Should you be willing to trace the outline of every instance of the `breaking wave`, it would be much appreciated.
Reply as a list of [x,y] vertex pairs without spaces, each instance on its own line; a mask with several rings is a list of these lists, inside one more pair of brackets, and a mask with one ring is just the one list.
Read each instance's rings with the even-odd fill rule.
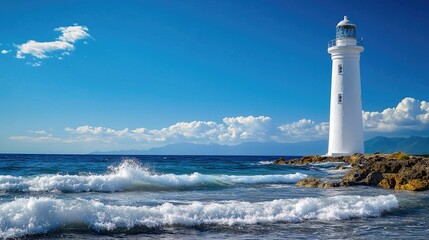
[[281,222],[298,222],[308,220],[337,220],[364,217],[374,217],[398,207],[398,201],[394,195],[383,195],[372,197],[367,197],[355,196],[342,196],[313,198],[285,199],[254,203],[234,201],[222,202],[191,202],[187,204],[177,205],[166,203],[156,206],[124,206],[108,205],[98,201],[78,199],[74,200],[64,200],[44,197],[38,198],[22,198],[0,205],[0,238],[6,238],[47,233],[55,229],[65,228],[70,225],[98,231],[109,231],[122,230],[140,227],[158,227],[172,225],[180,225],[189,226],[205,224],[224,225],[249,224]]
[[20,177],[5,175],[0,175],[0,191],[13,192],[86,192],[91,191],[108,192],[142,190],[171,189],[195,187],[224,186],[235,184],[251,184],[274,183],[294,183],[306,177],[306,174],[299,173],[280,175],[253,175],[249,176],[231,175],[211,175],[201,174],[196,172],[192,174],[158,174],[151,171],[135,161],[129,160],[125,160],[119,166],[111,167],[110,173],[97,175],[63,175],[59,174],[53,175],[41,175],[30,177]]

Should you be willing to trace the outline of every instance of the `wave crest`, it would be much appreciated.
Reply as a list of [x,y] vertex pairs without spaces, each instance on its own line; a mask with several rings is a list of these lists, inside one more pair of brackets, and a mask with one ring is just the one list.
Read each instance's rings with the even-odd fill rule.
[[4,175],[0,175],[0,191],[39,192],[86,192],[90,191],[111,192],[119,191],[140,190],[173,189],[182,188],[212,186],[222,186],[236,184],[286,183],[294,183],[308,176],[300,173],[281,175],[253,175],[249,176],[229,175],[211,175],[201,174],[196,172],[191,174],[156,174],[147,167],[142,166],[139,162],[131,160],[124,160],[121,164],[115,167],[109,167],[110,171],[106,174],[92,175],[63,175],[59,174],[53,175],[41,175],[33,177],[19,177]]
[[349,196],[291,199],[285,199],[254,203],[233,201],[213,203],[192,202],[185,205],[175,205],[168,202],[158,206],[121,206],[109,205],[93,200],[65,200],[42,197],[43,198],[31,198],[17,199],[12,202],[0,204],[0,237],[4,238],[17,237],[33,234],[46,233],[54,229],[73,224],[81,224],[97,231],[103,230],[112,231],[119,228],[124,228],[128,229],[139,226],[156,227],[167,225],[184,225],[213,224],[224,225],[270,223],[275,222],[298,222],[308,220],[337,220],[361,217],[369,217],[378,216],[384,212],[398,207],[398,201],[394,195],[382,195],[373,197]]

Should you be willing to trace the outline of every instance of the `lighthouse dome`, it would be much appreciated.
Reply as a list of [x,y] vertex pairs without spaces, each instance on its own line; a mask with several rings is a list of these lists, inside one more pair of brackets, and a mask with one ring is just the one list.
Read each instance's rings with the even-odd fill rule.
[[349,20],[348,20],[347,16],[344,16],[344,19],[337,24],[336,29],[336,38],[338,39],[347,38],[351,38],[356,39],[356,25],[354,24]]
[[344,19],[337,24],[337,27],[342,26],[351,26],[356,27],[355,24],[352,23],[347,17],[348,16],[344,16]]

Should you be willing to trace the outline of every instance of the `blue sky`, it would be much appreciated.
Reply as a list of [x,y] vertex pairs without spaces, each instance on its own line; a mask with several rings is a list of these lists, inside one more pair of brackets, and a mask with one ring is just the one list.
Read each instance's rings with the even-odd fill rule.
[[428,135],[429,102],[429,62],[426,57],[429,50],[428,16],[429,2],[423,1],[242,1],[2,1],[0,9],[0,62],[1,66],[0,77],[0,152],[79,153],[97,150],[142,149],[177,142],[236,144],[245,141],[267,141],[290,142],[326,139],[329,108],[331,59],[327,51],[327,42],[335,37],[335,25],[346,15],[357,24],[358,36],[364,38],[365,50],[361,58],[362,98],[366,124],[365,137],[377,135],[393,136]]

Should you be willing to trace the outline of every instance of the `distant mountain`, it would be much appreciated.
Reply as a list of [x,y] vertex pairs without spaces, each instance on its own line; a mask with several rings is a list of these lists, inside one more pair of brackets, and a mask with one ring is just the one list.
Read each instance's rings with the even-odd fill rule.
[[395,138],[379,137],[375,137],[366,141],[365,142],[365,152],[368,153],[382,152],[383,153],[404,152],[411,154],[429,154],[429,137],[421,137],[413,136],[406,138]]
[[[233,146],[214,144],[205,144],[183,143],[172,144],[147,150],[127,150],[103,152],[93,152],[89,154],[127,155],[246,155],[297,156],[317,154],[326,154],[328,146],[328,140],[321,140],[315,141],[293,143],[259,142],[248,142]],[[391,153],[400,151],[412,154],[429,154],[429,137],[414,137],[399,138],[375,137],[365,141],[365,153],[372,153],[379,152],[386,153]]]
[[233,146],[214,144],[204,144],[182,143],[172,144],[161,147],[149,149],[150,150],[127,150],[104,152],[93,152],[89,154],[135,155],[255,155],[276,156],[293,155],[297,156],[313,154],[322,154],[326,153],[328,144],[327,140],[323,140],[319,141],[304,142],[292,143],[286,143],[266,142],[262,143],[258,142],[248,142]]

